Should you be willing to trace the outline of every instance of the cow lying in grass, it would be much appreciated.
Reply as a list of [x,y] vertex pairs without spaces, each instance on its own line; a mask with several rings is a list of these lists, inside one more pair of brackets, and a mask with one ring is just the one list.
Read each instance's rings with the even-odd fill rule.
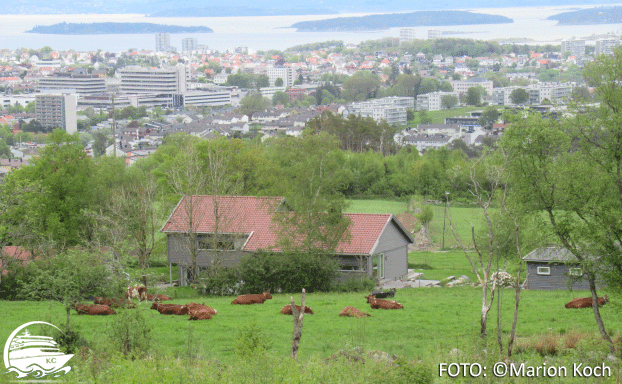
[[[281,313],[287,315],[291,315],[293,314],[291,306],[291,304],[287,304],[289,305],[285,305],[281,310]],[[304,313],[307,314],[314,314],[314,313],[310,307],[306,306],[305,305],[305,309]],[[297,305],[296,306],[297,310],[299,311],[301,310],[301,306]]]
[[217,314],[217,310],[208,306],[207,306],[203,303],[204,304],[193,303],[195,302],[191,302],[187,304],[186,305],[192,315],[193,310],[194,311],[206,311],[211,315],[215,315]]
[[171,300],[173,299],[166,295],[160,295],[146,294],[146,299],[149,301],[164,301]]
[[99,296],[94,299],[94,304],[105,305],[106,305],[112,308],[126,307],[129,308],[136,308],[136,305],[127,299],[119,298],[121,299],[108,298],[104,298]]
[[401,304],[396,301],[389,301],[387,300],[377,299],[373,296],[372,295],[369,299],[369,303],[370,303],[372,309],[403,309],[403,305]]
[[76,304],[75,308],[78,314],[97,315],[113,315],[117,313],[107,305],[100,305],[96,304],[92,305]]
[[192,310],[189,312],[190,316],[189,320],[203,320],[212,319],[212,315],[209,310],[201,309],[195,309],[197,310]]
[[268,299],[273,299],[269,292],[265,292],[261,294],[254,294],[236,296],[238,297],[230,303],[232,304],[242,304],[246,305],[253,304],[262,304]]
[[[565,308],[588,308],[592,307],[592,297],[588,297],[584,298],[576,298],[569,302],[565,304]],[[603,296],[605,297],[598,298],[598,306],[602,306],[605,304],[609,301],[607,297],[607,295]]]
[[151,309],[156,309],[159,313],[167,315],[171,314],[180,315],[188,314],[189,312],[188,307],[184,305],[170,304],[163,304],[155,302],[151,305]]
[[339,316],[356,317],[358,318],[363,317],[371,317],[371,315],[367,313],[364,313],[357,309],[353,307],[349,306],[345,307],[345,309],[344,307]]

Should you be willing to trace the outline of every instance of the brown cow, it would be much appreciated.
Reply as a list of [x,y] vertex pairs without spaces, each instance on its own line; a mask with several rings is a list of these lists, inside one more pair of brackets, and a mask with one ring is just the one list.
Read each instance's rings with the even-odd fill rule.
[[341,312],[339,316],[356,317],[358,318],[363,317],[371,317],[371,315],[367,313],[364,313],[357,309],[353,307],[349,306],[346,306]]
[[126,293],[126,298],[137,298],[142,302],[146,297],[146,289],[145,285],[141,284],[136,284],[132,286],[128,286]]
[[89,305],[82,304],[76,303],[74,306],[76,312],[80,315],[89,313],[88,312]]
[[209,310],[203,309],[197,309],[189,312],[190,316],[189,320],[201,320],[212,319],[212,315]]
[[[592,307],[592,297],[588,297],[584,298],[576,298],[569,302],[565,304],[565,308],[588,308]],[[598,298],[598,306],[602,306],[608,302],[609,301],[607,295],[603,296],[605,297]]]
[[371,299],[375,299],[376,298],[375,295],[367,295],[369,296],[365,296],[367,304],[368,302],[369,304]]
[[90,315],[113,315],[117,313],[111,308],[107,305],[91,305],[88,307],[87,314]]
[[236,296],[238,297],[230,303],[232,304],[246,304],[244,305],[253,304],[262,304],[268,299],[273,299],[269,292],[265,292],[261,294],[254,294]]
[[121,299],[108,298],[104,298],[99,296],[94,299],[94,304],[106,305],[112,308],[126,307],[135,308],[135,304],[134,306],[130,305],[133,304],[127,299],[119,298]]
[[190,312],[195,311],[203,310],[206,311],[211,315],[215,315],[217,314],[217,310],[205,305],[203,302],[203,304],[193,303],[195,302],[191,302],[187,304],[186,305]]
[[[285,305],[281,310],[281,313],[287,315],[293,315],[291,304],[287,304],[289,305]],[[314,314],[311,308],[307,306],[305,306],[305,310],[304,313],[307,314]],[[301,306],[297,305],[296,306],[297,310],[299,311],[301,310]]]
[[146,294],[146,299],[149,301],[164,301],[171,300],[173,299],[166,295],[160,295]]
[[404,308],[402,304],[401,304],[396,301],[390,301],[381,299],[371,298],[370,299],[370,304],[372,309],[402,309]]
[[166,304],[162,304],[158,307],[158,311],[162,314],[166,315],[171,314],[180,315],[184,315],[189,313],[188,307],[184,305]]

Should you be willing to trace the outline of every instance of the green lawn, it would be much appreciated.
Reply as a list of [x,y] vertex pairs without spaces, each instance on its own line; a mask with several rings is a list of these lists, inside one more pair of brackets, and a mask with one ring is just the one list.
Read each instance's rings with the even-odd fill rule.
[[[409,268],[415,269],[415,272],[423,273],[421,279],[432,280],[442,280],[450,276],[460,277],[462,275],[466,275],[473,282],[477,280],[468,261],[463,251],[455,251],[437,252],[410,252],[408,258]],[[425,269],[417,268],[423,265],[427,266]],[[476,257],[474,252],[469,253],[472,257]]]
[[407,208],[407,203],[399,201],[379,200],[348,200],[349,205],[346,211],[348,213],[389,213],[394,215],[405,212]]
[[[305,316],[299,356],[304,359],[315,357],[325,358],[348,345],[359,345],[365,348],[381,350],[411,359],[427,359],[432,352],[446,354],[453,348],[469,348],[479,331],[479,319],[481,304],[481,289],[476,287],[426,289],[400,289],[394,298],[404,305],[404,310],[371,310],[361,293],[313,293],[307,295],[307,303],[316,314]],[[142,311],[150,328],[154,352],[165,355],[185,356],[190,348],[196,349],[201,356],[224,362],[235,362],[234,343],[241,330],[253,323],[273,342],[269,352],[278,356],[287,356],[291,345],[292,317],[280,314],[280,309],[290,301],[290,294],[275,294],[273,299],[259,305],[242,306],[229,304],[234,297],[193,297],[173,300],[181,305],[190,301],[204,302],[218,310],[218,314],[211,321],[188,321],[188,316],[161,315],[144,304],[133,310]],[[596,330],[592,310],[567,310],[563,304],[577,296],[587,296],[588,292],[547,291],[523,291],[517,335],[524,337],[553,331],[562,333],[572,329],[593,334]],[[3,324],[0,330],[0,340],[5,340],[16,327],[29,321],[44,321],[59,325],[65,322],[65,311],[60,304],[52,302],[2,302]],[[90,343],[105,342],[107,328],[114,327],[117,316],[79,316],[72,311],[71,321]],[[619,300],[613,295],[610,303],[602,307],[601,312],[607,328],[618,334],[622,326],[622,313]],[[505,290],[503,305],[506,320],[502,328],[504,332],[509,332],[513,290]],[[340,317],[339,312],[346,306],[354,306],[373,316],[360,319]],[[295,302],[300,303],[300,294],[294,294]],[[490,326],[491,332],[496,328],[492,320]],[[494,309],[490,316],[495,319]]]
[[485,227],[485,221],[481,209],[474,207],[462,207],[450,206],[445,216],[445,205],[437,205],[432,207],[434,212],[434,218],[430,224],[430,234],[434,243],[440,248],[443,241],[443,227],[445,227],[445,248],[456,248],[459,244],[456,240],[450,226],[450,220],[456,233],[465,247],[472,248],[473,244],[471,232],[471,223],[472,223],[478,235]]
[[[462,108],[445,109],[438,111],[428,111],[427,114],[431,119],[433,124],[445,124],[445,118],[449,117],[464,116],[468,116],[471,111],[482,110],[485,108],[477,107],[460,107]],[[408,122],[409,127],[415,126],[420,123],[419,118],[419,114],[417,113],[414,120]]]

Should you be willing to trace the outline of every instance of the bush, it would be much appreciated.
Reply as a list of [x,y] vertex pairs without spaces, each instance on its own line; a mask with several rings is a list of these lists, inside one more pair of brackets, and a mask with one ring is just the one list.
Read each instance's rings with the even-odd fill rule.
[[61,330],[54,338],[57,342],[60,348],[64,353],[68,354],[72,354],[79,348],[88,346],[87,342],[82,336],[77,328],[69,324],[65,324],[67,325],[62,326]]
[[115,317],[115,321],[111,323],[106,332],[111,346],[115,350],[122,353],[126,357],[132,359],[140,358],[149,353],[151,345],[150,330],[145,319],[140,310],[136,309],[130,310],[118,310],[119,314]]
[[240,357],[246,359],[259,356],[266,353],[272,346],[272,344],[269,337],[263,334],[261,329],[258,328],[253,321],[249,326],[240,328],[235,345],[236,354]]
[[205,273],[201,274],[199,279],[203,285],[204,291],[205,293],[215,295],[227,295],[238,294],[241,288],[239,271],[235,268],[219,268],[215,270],[209,270]]
[[338,272],[336,259],[330,255],[315,253],[275,253],[262,252],[246,256],[242,260],[239,268],[240,278],[244,283],[243,292],[256,293],[267,291],[276,292],[298,292],[305,288],[307,292],[324,291],[329,291],[332,283]]
[[338,292],[354,292],[369,291],[373,290],[376,286],[375,280],[369,278],[359,279],[352,278],[338,283],[333,285],[332,290]]

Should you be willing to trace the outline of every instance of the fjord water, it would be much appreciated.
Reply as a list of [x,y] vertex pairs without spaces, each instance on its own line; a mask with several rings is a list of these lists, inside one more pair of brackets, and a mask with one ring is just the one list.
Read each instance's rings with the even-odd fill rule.
[[[207,45],[209,49],[224,50],[242,46],[255,50],[282,49],[301,44],[331,40],[342,40],[346,43],[358,44],[362,41],[399,36],[399,27],[386,30],[358,32],[297,32],[288,26],[300,21],[315,20],[337,17],[362,16],[367,14],[317,15],[297,16],[264,16],[258,17],[178,18],[149,17],[145,15],[127,14],[101,15],[97,14],[79,15],[0,15],[0,49],[39,48],[46,46],[61,50],[93,51],[99,49],[112,52],[126,51],[131,48],[153,50],[155,46],[154,34],[76,35],[53,35],[25,33],[36,25],[50,25],[58,23],[137,22],[187,26],[209,26],[215,33],[189,33],[171,34],[171,45],[181,49],[181,38],[196,37],[199,44]],[[505,16],[513,19],[514,23],[433,27],[416,27],[417,38],[426,38],[428,29],[437,29],[447,32],[444,36],[489,40],[502,39],[506,41],[527,42],[534,44],[555,43],[564,38],[588,38],[609,33],[622,34],[622,24],[581,25],[577,26],[558,26],[556,21],[546,20],[547,16],[587,6],[560,6],[553,7],[497,8],[467,9],[475,12]]]

